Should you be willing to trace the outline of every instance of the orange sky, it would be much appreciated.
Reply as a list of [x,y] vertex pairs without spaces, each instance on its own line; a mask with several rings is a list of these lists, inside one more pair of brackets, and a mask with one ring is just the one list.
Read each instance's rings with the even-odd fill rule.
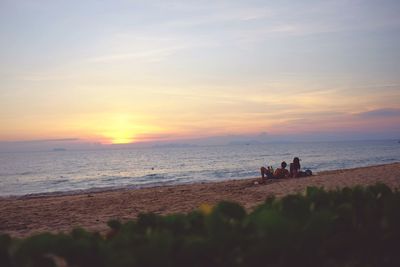
[[84,3],[72,1],[60,4],[48,2],[12,1],[2,4],[0,11],[0,103],[0,141],[12,141],[67,138],[75,138],[110,144],[150,141],[163,141],[214,136],[266,133],[273,135],[289,136],[338,132],[376,133],[383,138],[400,136],[400,98],[399,59],[400,27],[398,16],[399,6],[393,3],[384,6],[368,0],[369,5],[359,5],[357,1],[341,2],[317,1],[310,3],[288,5],[283,3],[213,2],[204,4],[188,1],[167,4],[163,1],[150,1],[145,3],[117,1],[106,2],[90,1]]

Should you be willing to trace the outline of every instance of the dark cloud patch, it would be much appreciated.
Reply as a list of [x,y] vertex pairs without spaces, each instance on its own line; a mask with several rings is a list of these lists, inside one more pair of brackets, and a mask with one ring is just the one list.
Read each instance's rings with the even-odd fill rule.
[[396,109],[387,108],[383,109],[378,109],[370,111],[357,114],[357,116],[364,118],[368,118],[385,117],[395,117],[400,116],[400,109]]
[[42,139],[32,140],[14,141],[4,141],[0,143],[43,143],[60,142],[73,142],[81,140],[78,138],[61,138],[59,139]]

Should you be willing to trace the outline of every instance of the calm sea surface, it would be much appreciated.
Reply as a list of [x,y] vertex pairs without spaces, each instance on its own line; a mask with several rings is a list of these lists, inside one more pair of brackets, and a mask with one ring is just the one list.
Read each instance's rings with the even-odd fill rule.
[[303,169],[310,169],[314,172],[326,170],[349,168],[396,162],[400,162],[400,144],[396,141],[357,141],[355,142],[336,142],[246,145],[162,148],[133,149],[127,150],[72,151],[15,153],[0,153],[0,196],[19,195],[42,193],[74,191],[94,191],[114,188],[129,187],[135,188],[152,186],[227,180],[254,177],[259,176],[259,166],[271,165],[276,167],[284,160],[290,163],[295,155],[302,159],[301,164]]

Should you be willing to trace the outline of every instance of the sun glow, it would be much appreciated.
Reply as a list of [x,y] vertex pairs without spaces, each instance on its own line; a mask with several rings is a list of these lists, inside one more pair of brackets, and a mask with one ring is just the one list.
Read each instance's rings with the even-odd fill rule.
[[98,132],[104,139],[104,143],[117,144],[125,144],[137,142],[146,141],[144,137],[150,134],[155,134],[161,131],[161,129],[145,123],[145,118],[140,118],[132,115],[120,114],[118,115],[112,115],[107,118],[100,128]]
[[106,140],[107,143],[116,144],[125,144],[134,142],[134,138],[137,133],[137,127],[135,127],[136,123],[132,120],[131,116],[120,114],[118,115],[113,115],[108,117],[102,125],[100,133]]
[[111,134],[111,143],[114,144],[123,144],[132,143],[134,140],[133,135],[129,132],[124,132],[123,130],[119,132],[119,131],[116,132]]

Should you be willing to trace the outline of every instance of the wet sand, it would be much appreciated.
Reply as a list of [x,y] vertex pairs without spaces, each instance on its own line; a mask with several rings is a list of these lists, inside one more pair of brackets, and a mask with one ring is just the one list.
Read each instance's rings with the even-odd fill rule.
[[78,226],[90,230],[103,232],[107,230],[106,222],[111,219],[118,219],[124,221],[134,218],[141,212],[153,212],[159,214],[166,214],[191,211],[206,203],[212,205],[222,200],[237,201],[249,210],[261,203],[270,195],[281,197],[287,194],[302,192],[309,186],[316,186],[331,189],[339,187],[374,184],[381,181],[393,188],[400,188],[400,163],[391,164],[351,169],[321,172],[314,176],[304,178],[275,180],[264,184],[254,185],[256,178],[186,185],[157,187],[141,189],[111,191],[70,195],[30,196],[20,197],[0,198],[0,233],[7,233],[17,237],[22,237],[32,234],[46,231],[57,232],[61,231],[66,232]]

